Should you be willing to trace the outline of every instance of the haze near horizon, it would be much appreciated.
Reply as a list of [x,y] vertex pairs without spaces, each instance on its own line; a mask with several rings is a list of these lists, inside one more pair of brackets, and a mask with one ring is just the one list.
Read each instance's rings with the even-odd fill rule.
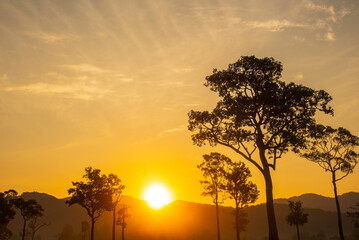
[[[124,1],[50,1],[46,0],[22,2],[24,1],[0,1],[0,110],[1,118],[0,187],[2,191],[13,188],[20,192],[27,191],[45,192],[60,198],[65,197],[72,181],[80,180],[85,167],[92,166],[105,172],[117,174],[126,186],[124,194],[140,198],[145,187],[154,182],[162,183],[170,189],[174,199],[209,203],[210,199],[201,197],[202,188],[198,181],[203,177],[196,167],[202,159],[202,155],[214,150],[223,153],[235,160],[242,160],[235,154],[220,147],[198,147],[193,145],[187,126],[189,110],[212,110],[218,100],[217,95],[204,86],[205,77],[212,73],[213,67],[222,70],[245,54],[260,57],[273,57],[284,65],[282,81],[302,84],[316,90],[325,89],[333,98],[334,117],[318,115],[318,122],[336,127],[342,126],[359,136],[358,117],[359,33],[356,26],[359,21],[359,4],[356,0],[342,1],[262,1],[152,1],[146,0]],[[330,176],[315,164],[290,153],[278,162],[278,170],[273,175],[275,198],[288,197],[310,192],[327,196],[333,196]],[[338,183],[339,193],[358,191],[359,171],[352,174]],[[263,176],[249,164],[245,162],[252,172],[253,179],[260,191],[259,202],[265,201]]]

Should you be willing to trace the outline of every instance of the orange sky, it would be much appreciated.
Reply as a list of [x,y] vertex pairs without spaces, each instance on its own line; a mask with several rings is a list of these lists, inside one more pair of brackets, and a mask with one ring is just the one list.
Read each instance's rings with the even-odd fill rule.
[[[0,1],[0,190],[37,191],[65,198],[72,181],[80,179],[86,166],[98,167],[105,173],[116,173],[126,185],[125,194],[140,198],[145,186],[152,182],[161,182],[169,187],[177,199],[199,202],[210,202],[209,198],[201,197],[200,173],[196,166],[202,159],[202,155],[211,151],[219,151],[237,160],[241,160],[238,156],[223,148],[199,147],[193,146],[187,126],[189,110],[212,110],[217,100],[216,94],[203,86],[205,76],[210,75],[213,68],[223,69],[243,55],[270,56],[282,62],[284,67],[283,80],[296,82],[318,90],[323,88],[333,96],[334,117],[319,116],[319,121],[336,127],[342,126],[359,136],[358,118],[359,34],[357,30],[359,5],[357,0],[343,1],[296,1],[278,0],[269,2],[264,0],[248,1],[158,1],[142,0],[126,1],[104,0],[52,1]],[[330,176],[313,163],[288,153],[278,164],[278,170],[273,174],[275,199],[310,192],[332,197]],[[339,183],[339,193],[359,190],[359,169]],[[259,203],[265,199],[263,178],[249,165],[261,193]]]

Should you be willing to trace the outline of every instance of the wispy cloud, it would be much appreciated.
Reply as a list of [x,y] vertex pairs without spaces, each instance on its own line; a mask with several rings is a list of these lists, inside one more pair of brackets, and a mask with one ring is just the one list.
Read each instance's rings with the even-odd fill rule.
[[73,34],[68,34],[44,32],[26,32],[25,34],[30,37],[32,38],[41,40],[48,43],[52,43],[60,41],[78,39],[79,37]]
[[331,4],[330,6],[324,5],[316,4],[311,1],[307,1],[305,5],[306,8],[314,11],[326,13],[328,15],[328,19],[334,22],[335,22],[340,19],[349,14],[350,14],[350,10],[346,8],[343,8],[339,10],[336,10]]
[[73,65],[61,65],[61,67],[71,70],[75,72],[85,73],[94,74],[100,74],[113,72],[111,71],[106,69],[100,68],[100,67],[89,64],[75,64]]
[[182,67],[178,68],[172,68],[172,71],[176,73],[186,73],[194,71],[194,68],[192,67]]
[[81,82],[69,84],[53,84],[41,82],[20,86],[4,87],[0,89],[7,92],[24,92],[43,95],[60,95],[64,97],[71,98],[86,100],[91,100],[103,97],[105,95],[111,92],[111,90],[105,88],[101,88],[93,83],[89,84],[85,84],[84,82]]
[[273,32],[279,32],[283,31],[287,28],[300,28],[307,27],[306,25],[299,23],[292,22],[288,20],[284,19],[285,20],[279,20],[271,19],[273,20],[263,21],[244,21],[243,23],[247,26],[254,28],[264,29]]
[[170,133],[182,131],[186,130],[186,125],[182,125],[178,126],[178,127],[166,130],[165,133]]

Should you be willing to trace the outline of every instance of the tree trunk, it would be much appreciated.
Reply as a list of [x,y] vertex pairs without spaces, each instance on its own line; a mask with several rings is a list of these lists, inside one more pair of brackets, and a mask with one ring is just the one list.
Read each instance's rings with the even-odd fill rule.
[[239,208],[237,203],[236,206],[236,211],[235,209],[236,213],[236,239],[239,240],[240,240],[240,236],[239,221]]
[[269,240],[279,240],[279,239],[276,222],[274,207],[273,196],[273,187],[271,178],[270,174],[270,170],[268,166],[264,166],[264,170],[263,174],[265,179],[266,187],[266,198],[267,218],[268,220]]
[[26,224],[26,220],[27,219],[23,218],[24,220],[23,227],[22,236],[22,240],[26,239],[25,238]]
[[335,172],[333,172],[332,175],[332,181],[334,189],[334,192],[336,204],[337,209],[338,223],[340,239],[343,240],[344,240],[344,236],[342,224],[341,213],[339,202],[339,200],[337,194],[337,190],[335,178]]
[[95,222],[93,218],[91,220],[91,240],[94,240],[94,228]]
[[300,226],[296,225],[297,233],[297,239],[300,240],[299,227]]
[[122,226],[122,240],[126,239],[125,238],[125,234],[124,236],[125,228],[123,224]]
[[219,217],[219,213],[218,200],[216,203],[216,211],[217,225],[217,240],[220,240],[220,226]]
[[112,240],[116,240],[115,239],[116,228],[115,230],[116,223],[116,205],[115,203],[113,210],[113,219],[112,234]]
[[33,231],[32,232],[32,240],[34,240],[35,236],[35,233],[37,232]]

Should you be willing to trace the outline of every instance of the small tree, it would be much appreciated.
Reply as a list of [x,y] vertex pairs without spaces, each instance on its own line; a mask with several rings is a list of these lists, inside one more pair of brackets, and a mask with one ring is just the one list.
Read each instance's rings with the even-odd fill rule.
[[296,226],[298,240],[300,240],[299,228],[300,224],[302,226],[306,223],[308,222],[308,214],[303,213],[302,208],[302,202],[300,201],[297,202],[289,201],[289,204],[290,212],[288,216],[286,218],[287,223],[291,226]]
[[35,238],[36,233],[42,228],[51,224],[49,222],[45,222],[41,220],[38,216],[34,216],[36,217],[31,218],[28,224],[28,227],[30,231],[31,235],[31,239],[34,240]]
[[337,191],[337,187],[336,183],[350,174],[358,162],[358,153],[354,150],[359,144],[359,138],[353,135],[347,130],[343,128],[334,129],[330,126],[316,125],[311,128],[311,138],[308,142],[308,145],[302,154],[307,159],[316,163],[326,171],[331,172],[331,180],[333,185],[337,211],[339,233],[341,240],[344,240],[344,235],[343,231],[340,206]]
[[130,215],[129,215],[128,211],[129,207],[125,204],[123,204],[123,205],[119,211],[118,212],[119,217],[118,217],[117,221],[117,225],[121,226],[122,228],[122,240],[125,240],[125,228],[127,228],[127,220]]
[[[251,177],[250,171],[243,162],[239,162],[235,163],[234,162],[230,162],[229,166],[225,174],[225,180],[224,189],[230,198],[235,201],[235,216],[236,220],[235,224],[236,230],[236,236],[237,240],[240,240],[240,232],[244,230],[244,226],[241,226],[241,220],[243,220],[243,215],[240,210],[245,206],[256,201],[258,197],[259,193],[255,184],[250,181],[248,183],[248,178]],[[246,221],[242,221],[242,225],[246,223]]]
[[304,145],[307,135],[308,129],[315,121],[314,117],[316,112],[332,113],[333,109],[327,105],[332,99],[324,90],[317,91],[294,83],[286,83],[281,80],[282,64],[272,58],[264,58],[260,59],[253,56],[243,56],[236,62],[229,65],[228,69],[220,71],[214,69],[212,75],[206,77],[205,86],[218,93],[220,99],[213,111],[190,111],[188,130],[197,132],[191,136],[193,141],[198,147],[208,143],[212,146],[219,144],[232,150],[251,163],[260,171],[264,178],[266,187],[267,220],[269,233],[268,240],[279,240],[275,215],[273,197],[273,186],[271,172],[276,170],[276,162],[288,151]]
[[351,209],[352,209],[355,211],[347,212],[347,214],[350,218],[351,217],[354,223],[354,226],[358,228],[359,228],[359,203],[357,203],[355,207],[351,207]]
[[87,181],[73,182],[74,188],[68,189],[68,193],[73,196],[69,200],[65,202],[70,206],[74,204],[78,204],[86,209],[88,215],[91,219],[91,240],[95,239],[94,238],[94,229],[95,223],[102,214],[104,210],[111,209],[112,200],[112,196],[110,192],[107,187],[107,179],[105,175],[100,175],[101,171],[98,169],[92,169],[92,167],[87,167],[85,170],[85,175],[82,177]]
[[107,178],[107,187],[109,191],[112,196],[112,204],[111,208],[113,212],[113,217],[112,236],[112,240],[115,240],[115,236],[116,216],[116,208],[119,202],[121,201],[122,193],[125,187],[125,185],[123,185],[121,179],[119,179],[117,175],[113,174],[109,174]]
[[36,202],[37,201],[32,199],[28,200],[24,200],[23,198],[14,198],[16,199],[11,199],[11,201],[16,208],[20,210],[20,214],[22,215],[23,219],[22,239],[23,240],[25,239],[26,229],[27,222],[32,219],[38,217],[42,216],[44,210],[41,205]]
[[83,240],[87,239],[86,238],[87,233],[90,228],[90,226],[88,222],[86,221],[82,221],[81,224],[81,235],[83,238]]
[[222,200],[220,200],[220,194],[223,190],[223,186],[225,178],[225,165],[232,161],[227,157],[219,153],[213,152],[208,155],[203,155],[204,159],[202,163],[197,166],[203,173],[205,180],[200,181],[204,189],[203,196],[210,196],[212,199],[216,207],[217,232],[217,240],[220,240],[219,210],[218,207]]

